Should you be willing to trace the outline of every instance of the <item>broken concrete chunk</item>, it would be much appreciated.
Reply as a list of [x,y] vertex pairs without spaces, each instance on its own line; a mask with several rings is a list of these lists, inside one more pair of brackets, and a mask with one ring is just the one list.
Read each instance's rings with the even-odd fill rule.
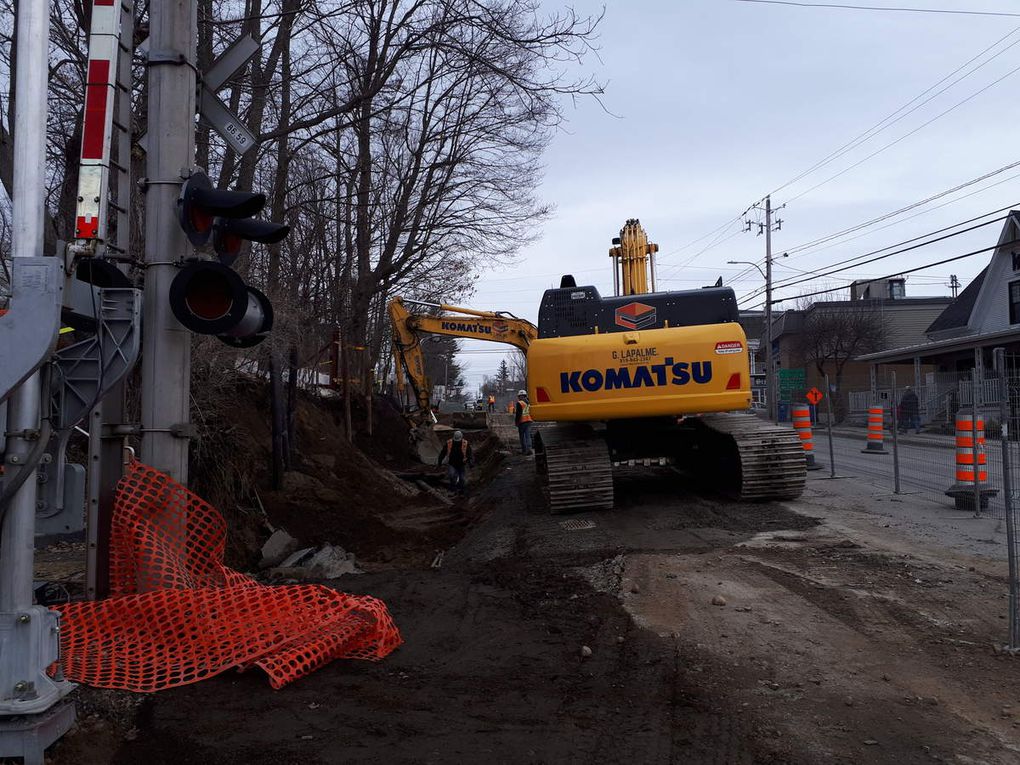
[[310,557],[314,553],[315,549],[314,547],[308,547],[296,551],[287,557],[280,563],[279,568],[291,568],[300,566],[306,558]]
[[711,604],[717,606],[725,606],[727,603],[726,599],[721,595],[715,595],[712,599]]
[[339,547],[335,547],[331,545],[326,545],[317,552],[303,565],[323,578],[332,579],[348,574],[364,573],[356,565],[355,556]]
[[260,568],[266,568],[273,567],[278,565],[299,548],[299,542],[282,529],[276,529],[261,548],[261,555]]

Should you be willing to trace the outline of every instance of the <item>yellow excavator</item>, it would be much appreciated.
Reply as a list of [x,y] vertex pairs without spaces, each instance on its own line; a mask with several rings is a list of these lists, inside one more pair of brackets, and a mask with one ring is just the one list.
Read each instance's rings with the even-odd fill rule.
[[[483,340],[513,345],[526,352],[530,344],[538,335],[538,329],[529,322],[506,313],[481,311],[466,308],[395,297],[388,304],[387,309],[391,324],[395,364],[396,388],[404,397],[409,383],[413,393],[414,405],[408,415],[414,425],[435,421],[431,411],[431,383],[425,373],[424,357],[420,341],[421,335],[432,334]],[[407,309],[409,305],[432,311],[443,311],[442,315],[421,312],[413,313]]]
[[577,286],[572,276],[564,275],[559,288],[546,290],[540,303],[538,327],[507,314],[437,305],[453,315],[423,316],[409,314],[399,298],[390,303],[399,388],[405,373],[415,390],[420,412],[428,411],[428,389],[416,333],[427,332],[509,343],[526,351],[531,415],[541,426],[535,434],[536,465],[551,512],[614,507],[613,466],[640,464],[674,465],[721,492],[742,500],[793,499],[803,492],[806,474],[804,451],[796,433],[747,413],[751,399],[748,349],[732,288],[719,286],[683,291],[654,292],[654,256],[657,251],[637,219],[628,220],[609,251],[614,263],[614,297],[602,297],[594,286]]

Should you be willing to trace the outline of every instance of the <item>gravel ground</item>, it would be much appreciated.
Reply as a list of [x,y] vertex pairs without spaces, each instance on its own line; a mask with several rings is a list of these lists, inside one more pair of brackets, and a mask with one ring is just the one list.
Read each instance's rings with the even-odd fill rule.
[[379,665],[337,661],[282,691],[272,691],[257,671],[139,698],[137,718],[128,715],[98,736],[85,724],[54,751],[54,763],[479,763],[899,763],[1020,761],[1020,703],[1014,700],[1020,664],[996,650],[1005,638],[1005,567],[994,527],[965,524],[918,498],[895,498],[862,482],[811,480],[805,498],[793,503],[737,504],[689,493],[675,474],[640,469],[618,477],[616,511],[551,517],[543,513],[530,459],[513,457],[471,503],[475,522],[444,556],[442,568],[396,568],[334,582],[340,588],[385,599],[407,643]]

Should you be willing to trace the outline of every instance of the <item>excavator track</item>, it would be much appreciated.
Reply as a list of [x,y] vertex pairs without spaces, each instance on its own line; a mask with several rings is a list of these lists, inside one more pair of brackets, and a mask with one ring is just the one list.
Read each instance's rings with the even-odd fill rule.
[[614,504],[612,465],[606,441],[594,432],[591,427],[582,425],[559,425],[543,428],[534,434],[536,465],[550,512],[555,514],[585,509],[612,509]]
[[[795,499],[803,493],[806,479],[806,464],[803,447],[795,430],[768,423],[753,415],[735,413],[703,415],[688,421],[704,431],[698,445],[702,455],[718,466],[725,466],[725,475],[721,477],[721,487],[737,499],[749,501]],[[739,473],[739,481],[734,481],[733,471]]]

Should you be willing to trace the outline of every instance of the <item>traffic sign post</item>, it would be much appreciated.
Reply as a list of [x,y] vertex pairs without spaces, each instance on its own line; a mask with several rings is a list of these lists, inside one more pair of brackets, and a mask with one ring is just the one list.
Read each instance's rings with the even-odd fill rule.
[[[836,478],[835,468],[833,434],[832,428],[833,424],[833,419],[831,403],[831,396],[826,398],[827,418],[827,429],[830,457],[830,478]],[[831,392],[833,389],[830,385],[827,373],[824,378],[826,389]]]
[[822,400],[823,396],[822,392],[816,387],[812,387],[806,394],[806,398],[811,404],[816,406]]

